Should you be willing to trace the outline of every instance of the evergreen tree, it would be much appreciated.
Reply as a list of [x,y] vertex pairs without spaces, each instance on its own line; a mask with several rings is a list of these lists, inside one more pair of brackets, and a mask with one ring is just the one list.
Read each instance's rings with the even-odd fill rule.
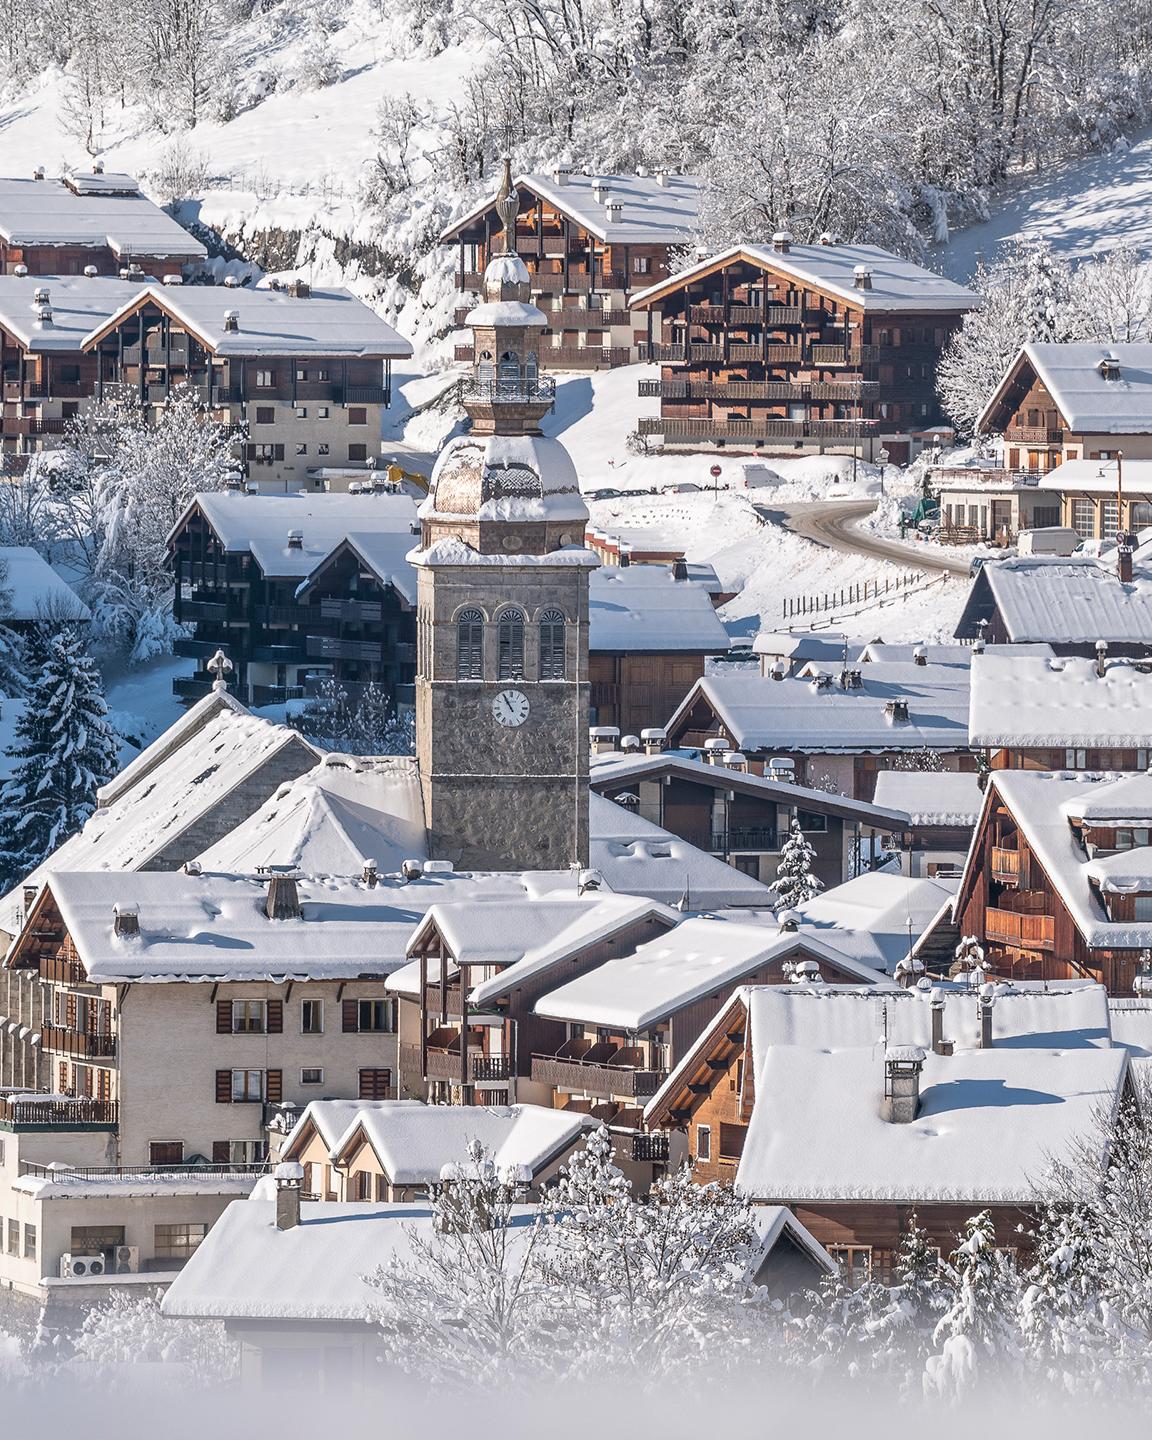
[[793,819],[788,837],[781,850],[781,857],[777,869],[777,879],[768,887],[777,894],[777,908],[791,908],[811,899],[824,889],[824,885],[814,874],[815,851],[802,832],[798,820]]
[[1009,1260],[996,1250],[996,1239],[990,1212],[984,1211],[968,1219],[961,1241],[952,1256],[950,1304],[934,1329],[933,1342],[937,1351],[927,1359],[925,1374],[925,1390],[942,1398],[958,1398],[1004,1371],[1015,1352],[1016,1275]]
[[76,631],[65,629],[42,639],[43,656],[29,700],[16,727],[15,770],[0,792],[0,873],[7,888],[36,867],[85,822],[96,808],[96,792],[117,770],[118,738],[110,726],[100,678]]

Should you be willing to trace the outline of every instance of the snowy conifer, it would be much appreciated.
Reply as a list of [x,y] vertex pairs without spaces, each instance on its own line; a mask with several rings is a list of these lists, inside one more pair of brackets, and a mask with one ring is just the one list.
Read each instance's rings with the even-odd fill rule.
[[15,769],[0,793],[0,871],[6,885],[12,885],[36,866],[82,826],[96,808],[96,790],[115,774],[119,741],[110,726],[99,674],[75,630],[63,629],[47,639],[42,664],[31,688],[36,700],[27,703],[16,728]]
[[776,879],[768,887],[777,895],[777,908],[792,908],[814,897],[824,889],[824,885],[814,874],[815,851],[802,832],[798,820],[793,818],[788,836],[781,850]]
[[1016,1352],[1014,1327],[1017,1285],[1011,1261],[996,1249],[996,1238],[990,1212],[984,1211],[969,1219],[962,1238],[951,1258],[951,1299],[933,1334],[934,1353],[927,1359],[924,1382],[926,1394],[959,1399],[977,1385],[992,1382],[1006,1371]]

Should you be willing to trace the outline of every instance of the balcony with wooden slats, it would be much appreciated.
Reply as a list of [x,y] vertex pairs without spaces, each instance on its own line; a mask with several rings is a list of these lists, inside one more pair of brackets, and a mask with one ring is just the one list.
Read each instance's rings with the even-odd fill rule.
[[1001,943],[1028,949],[1052,951],[1055,947],[1055,918],[1046,914],[1021,913],[997,908],[988,908],[985,912],[985,937],[987,941]]
[[1023,857],[1019,851],[993,846],[991,852],[991,871],[994,878],[999,881],[1009,883],[1020,884]]

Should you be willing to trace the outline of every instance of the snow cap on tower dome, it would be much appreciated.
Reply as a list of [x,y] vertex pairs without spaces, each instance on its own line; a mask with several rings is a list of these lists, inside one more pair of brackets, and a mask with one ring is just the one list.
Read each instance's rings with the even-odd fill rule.
[[427,496],[417,512],[422,520],[469,520],[572,521],[574,526],[572,544],[581,542],[588,511],[580,492],[577,474],[570,455],[558,440],[536,435],[496,436],[461,436],[449,442],[436,461]]
[[542,329],[548,325],[547,317],[530,299],[530,277],[523,260],[517,255],[505,253],[495,256],[488,262],[483,279],[483,301],[466,316],[466,324],[471,327],[525,326]]

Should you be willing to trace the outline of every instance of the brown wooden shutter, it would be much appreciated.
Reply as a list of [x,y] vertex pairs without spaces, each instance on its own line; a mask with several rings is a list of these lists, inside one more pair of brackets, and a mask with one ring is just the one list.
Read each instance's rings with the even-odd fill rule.
[[743,1152],[748,1126],[722,1122],[720,1126],[719,1153],[722,1158],[729,1159],[739,1159]]
[[358,1002],[354,1000],[343,1000],[342,1005],[342,1028],[344,1033],[358,1032]]
[[77,997],[73,994],[68,994],[66,1004],[66,1029],[75,1030],[77,1025]]
[[69,1088],[68,1081],[68,1062],[64,1061],[60,1061],[58,1067],[59,1089],[61,1094],[67,1093]]
[[270,1070],[266,1071],[265,1097],[268,1103],[276,1104],[282,1101],[282,1071],[278,1069]]
[[216,1070],[216,1103],[232,1103],[232,1073],[229,1069]]
[[225,1164],[230,1162],[230,1142],[226,1141],[215,1141],[212,1145],[212,1162],[215,1164]]
[[271,999],[266,1002],[267,1010],[266,1016],[267,1026],[267,1033],[272,1034],[283,1033],[283,1002],[278,999]]
[[216,1005],[216,1034],[232,1034],[232,1009],[231,1002],[227,1000],[219,1000]]

